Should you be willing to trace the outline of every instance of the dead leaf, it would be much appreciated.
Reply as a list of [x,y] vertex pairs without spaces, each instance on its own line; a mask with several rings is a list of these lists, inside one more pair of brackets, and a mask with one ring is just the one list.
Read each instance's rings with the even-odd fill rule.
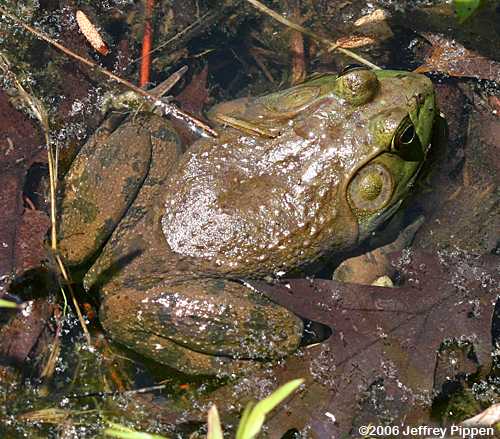
[[455,77],[470,77],[478,79],[483,79],[500,82],[500,63],[485,57],[474,51],[468,49],[456,41],[450,40],[440,34],[424,33],[423,36],[432,44],[432,50],[422,66],[418,67],[415,71],[421,73],[433,71],[440,72]]
[[[203,70],[197,74],[194,75],[189,83],[175,98],[182,110],[187,112],[200,119],[205,121],[202,111],[205,104],[207,103],[209,96],[207,85],[208,71],[208,66],[205,66]],[[197,137],[190,129],[186,127],[185,123],[181,123],[173,118],[172,122],[176,130],[179,134],[183,142],[183,144],[188,145],[194,141]]]
[[373,38],[368,36],[349,36],[347,37],[343,37],[336,40],[335,44],[343,48],[354,48],[361,47],[373,44],[377,41]]
[[44,333],[50,332],[49,323],[48,323],[54,308],[46,299],[37,299],[27,303],[26,307],[14,317],[8,325],[3,326],[0,330],[0,357],[3,362],[16,365],[22,365],[29,359],[30,353],[33,353],[38,343],[41,349],[48,341],[42,342]]
[[413,416],[429,407],[433,396],[437,353],[444,340],[472,341],[480,370],[488,373],[491,363],[491,326],[494,304],[499,291],[495,260],[458,254],[435,255],[403,252],[392,259],[407,281],[407,285],[398,289],[339,283],[327,280],[289,280],[286,287],[253,283],[270,297],[303,317],[324,323],[333,328],[334,333],[327,341],[303,350],[303,354],[288,359],[283,366],[274,370],[280,384],[295,377],[306,377],[305,391],[276,412],[268,424],[270,438],[279,438],[289,429],[305,430],[313,438],[330,437],[349,433],[368,389],[378,382],[383,382],[385,401],[394,401],[383,416],[390,416],[393,422],[404,419],[408,422]]
[[197,74],[194,74],[190,82],[175,98],[177,102],[179,102],[180,106],[183,110],[191,113],[197,116],[201,115],[203,107],[207,101],[209,96],[207,86],[208,66],[205,66],[202,71]]
[[374,40],[383,41],[393,37],[394,35],[391,28],[388,23],[389,13],[382,9],[377,9],[372,12],[360,18],[353,23],[359,33],[366,36],[371,36]]
[[2,220],[0,224],[0,275],[18,275],[27,270],[36,267],[47,256],[42,242],[49,224],[47,215],[39,211],[28,210],[23,207],[22,190],[27,171],[34,162],[46,163],[46,152],[43,142],[34,122],[29,121],[25,115],[12,107],[5,93],[0,93],[0,118],[2,125],[0,132],[0,155],[2,159],[2,172],[0,176],[0,204],[2,211]]

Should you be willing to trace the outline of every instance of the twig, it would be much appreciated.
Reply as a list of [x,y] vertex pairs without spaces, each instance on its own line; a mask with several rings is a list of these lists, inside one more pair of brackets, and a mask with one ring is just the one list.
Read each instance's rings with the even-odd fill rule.
[[302,26],[287,19],[266,6],[257,0],[245,0],[256,8],[270,16],[279,22],[293,29],[302,33],[327,46],[329,51],[337,50],[342,53],[373,69],[381,69],[379,67],[353,52],[347,49],[342,48],[339,44],[336,44],[330,40]]
[[91,338],[85,321],[82,314],[71,284],[71,280],[59,254],[56,254],[55,258],[62,276],[66,283],[68,289],[79,320],[81,325],[88,344],[91,345]]
[[[258,52],[255,48],[251,48],[250,47],[249,52],[253,57],[257,65],[259,66],[266,77],[271,83],[275,84],[275,81],[272,75],[267,67],[261,58]],[[236,58],[239,60],[241,59]]]
[[104,392],[89,392],[81,394],[75,394],[66,396],[69,399],[77,399],[91,397],[113,397],[121,395],[129,395],[142,394],[165,389],[167,385],[165,384],[158,385],[131,390],[122,391]]
[[[304,48],[304,37],[302,33],[298,31],[292,30],[290,37],[291,67],[291,84],[294,85],[303,82],[306,76],[306,64]],[[288,0],[288,8],[291,10],[292,18],[297,19],[300,15],[300,8],[297,0]]]
[[144,33],[142,42],[140,75],[139,84],[140,87],[144,87],[148,84],[150,79],[151,61],[152,35],[152,18],[154,6],[154,0],[146,0],[145,14]]
[[94,62],[87,59],[77,54],[71,50],[65,47],[44,33],[27,24],[15,16],[9,13],[4,7],[0,6],[0,12],[28,31],[44,41],[55,47],[67,55],[96,70],[111,79],[123,85],[137,93],[138,95],[142,96],[163,110],[165,115],[169,115],[185,122],[191,128],[197,129],[206,135],[214,137],[218,137],[217,132],[201,121],[189,114],[181,110],[172,104],[160,100],[146,91],[126,80],[103,68]]
[[[5,77],[9,77],[13,82],[22,98],[40,124],[43,130],[47,151],[49,172],[50,206],[51,233],[50,246],[58,265],[59,270],[68,287],[81,325],[89,346],[91,341],[89,333],[75,297],[68,274],[58,253],[56,200],[58,176],[58,148],[53,146],[49,134],[50,129],[48,115],[43,105],[37,98],[26,91],[15,75],[10,69],[10,65],[8,59],[4,56],[0,54],[0,69]],[[67,308],[67,298],[62,284],[59,282],[60,289],[64,300],[64,316]]]
[[179,69],[173,73],[164,81],[154,88],[150,90],[150,93],[155,96],[160,97],[170,91],[177,83],[182,77],[188,69],[188,66],[184,66]]

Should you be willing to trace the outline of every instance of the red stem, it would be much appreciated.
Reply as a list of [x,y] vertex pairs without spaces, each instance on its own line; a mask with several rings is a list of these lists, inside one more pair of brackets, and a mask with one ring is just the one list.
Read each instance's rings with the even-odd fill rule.
[[154,5],[154,0],[146,0],[145,17],[145,24],[142,45],[141,62],[140,73],[139,86],[142,87],[146,86],[150,82],[151,61],[152,39],[152,20]]

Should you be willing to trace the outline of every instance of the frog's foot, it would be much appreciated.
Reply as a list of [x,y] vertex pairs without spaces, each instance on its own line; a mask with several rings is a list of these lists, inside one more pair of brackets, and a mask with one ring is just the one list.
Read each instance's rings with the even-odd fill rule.
[[128,288],[106,297],[101,307],[101,323],[115,340],[148,357],[188,374],[205,374],[209,375],[234,373],[259,361],[274,360],[281,358],[295,351],[301,342],[303,327],[302,320],[286,309],[272,302],[258,292],[237,282],[217,279],[199,279],[185,282],[165,282],[146,291]]

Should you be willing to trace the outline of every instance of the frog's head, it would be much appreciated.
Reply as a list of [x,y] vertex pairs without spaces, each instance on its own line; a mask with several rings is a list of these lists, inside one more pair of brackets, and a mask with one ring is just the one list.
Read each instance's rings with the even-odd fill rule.
[[336,215],[334,233],[338,238],[348,234],[347,229],[354,230],[349,223],[357,222],[357,242],[361,241],[394,213],[408,193],[425,159],[430,146],[433,125],[436,114],[435,96],[432,82],[424,75],[401,71],[372,70],[358,66],[350,66],[338,75],[326,74],[317,76],[295,88],[266,97],[265,107],[290,115],[294,113],[294,130],[305,138],[316,140],[321,152],[314,158],[316,170],[320,161],[329,163],[316,178],[335,183],[336,199],[334,210],[338,212],[350,209],[350,215]]
[[395,212],[409,192],[427,155],[430,145],[436,110],[434,90],[431,81],[423,75],[408,72],[354,68],[335,78],[335,92],[344,98],[347,106],[351,106],[354,115],[359,107],[364,109],[363,125],[357,128],[352,125],[353,132],[365,131],[364,141],[368,147],[363,148],[366,152],[350,171],[343,187],[350,207],[358,221],[359,229],[358,241],[364,239],[378,226]]

